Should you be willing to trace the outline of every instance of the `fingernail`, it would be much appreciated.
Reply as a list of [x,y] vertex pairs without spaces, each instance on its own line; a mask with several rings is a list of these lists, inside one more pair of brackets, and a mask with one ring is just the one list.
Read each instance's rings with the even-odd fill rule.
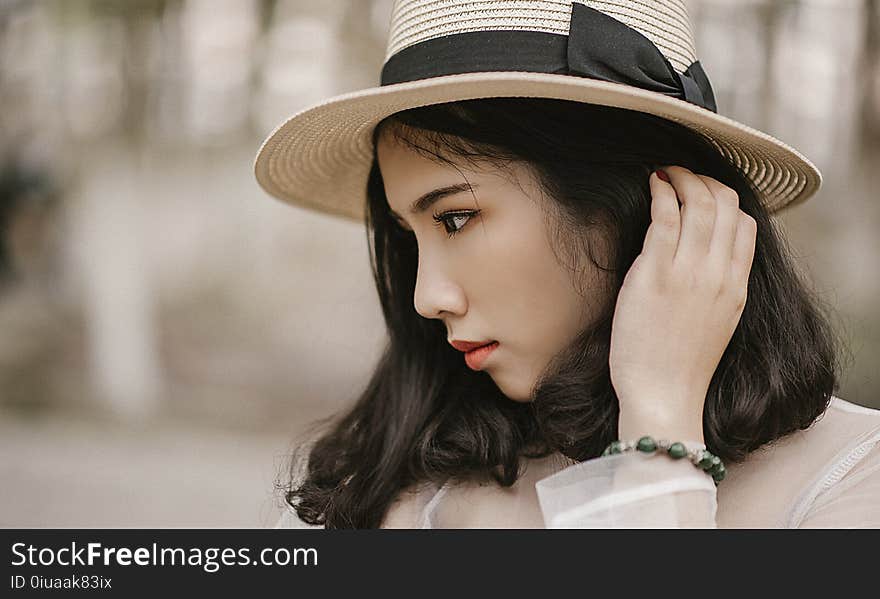
[[670,180],[668,175],[663,170],[657,169],[655,172],[660,179],[670,184]]

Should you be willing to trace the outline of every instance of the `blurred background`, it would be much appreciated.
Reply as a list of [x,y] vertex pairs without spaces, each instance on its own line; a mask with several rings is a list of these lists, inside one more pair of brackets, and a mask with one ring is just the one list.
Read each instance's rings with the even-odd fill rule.
[[[261,192],[252,176],[252,161],[263,138],[289,114],[328,96],[378,84],[392,0],[0,0],[0,489],[0,527],[262,527],[274,525],[280,509],[273,485],[290,445],[309,423],[351,402],[377,359],[385,339],[362,227],[284,205]],[[799,149],[820,167],[826,182],[819,195],[777,218],[820,298],[835,309],[835,323],[850,348],[840,397],[861,405],[880,407],[880,310],[880,201],[880,0],[691,0],[699,58],[712,81],[721,113],[768,132]]]

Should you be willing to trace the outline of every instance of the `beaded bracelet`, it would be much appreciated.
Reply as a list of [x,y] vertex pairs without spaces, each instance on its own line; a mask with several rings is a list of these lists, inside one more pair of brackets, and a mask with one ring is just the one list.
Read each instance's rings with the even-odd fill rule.
[[636,441],[614,441],[605,449],[602,455],[604,456],[636,450],[646,453],[653,453],[659,449],[664,451],[674,459],[688,457],[692,463],[712,477],[716,486],[723,480],[726,474],[725,466],[719,457],[704,449],[695,449],[689,450],[682,442],[671,442],[664,440],[655,441],[651,436],[645,436]]

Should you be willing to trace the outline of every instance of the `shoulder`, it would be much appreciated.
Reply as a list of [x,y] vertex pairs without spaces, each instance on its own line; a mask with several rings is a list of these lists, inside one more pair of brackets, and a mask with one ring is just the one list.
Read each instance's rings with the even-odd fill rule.
[[833,395],[827,409],[809,428],[794,435],[795,445],[807,443],[810,447],[823,450],[819,453],[826,455],[832,463],[847,458],[851,459],[854,452],[858,453],[859,449],[876,444],[880,441],[880,410],[855,404]]
[[833,395],[825,411],[806,429],[796,431],[772,442],[755,452],[755,456],[772,455],[777,459],[788,457],[802,462],[808,457],[813,461],[831,461],[842,452],[846,452],[854,445],[864,441],[868,441],[880,431],[880,411],[852,403]]
[[814,444],[818,443],[829,448],[837,447],[842,451],[855,444],[866,442],[870,443],[880,431],[880,410],[874,409],[849,402],[833,395],[827,409],[807,430],[802,432],[804,440]]
[[832,396],[828,409],[825,413],[843,414],[852,415],[862,420],[872,421],[880,427],[880,409],[876,409],[863,406],[849,402],[836,396]]
[[[864,489],[866,484],[875,488],[880,488],[880,471],[876,464],[880,459],[880,410],[858,405],[833,396],[827,410],[803,435],[805,442],[824,449],[820,455],[824,458],[822,466],[805,487],[790,511],[787,524],[793,527],[803,525],[808,522],[818,522],[816,517],[833,499],[838,500],[846,490],[858,484]],[[870,502],[880,505],[880,497],[866,497]]]
[[405,528],[405,529],[422,528],[425,510],[428,504],[438,491],[437,485],[429,482],[422,482],[412,484],[401,491],[389,508],[380,528],[396,529]]
[[780,438],[754,451],[742,463],[730,464],[725,484],[718,489],[719,522],[725,527],[754,526],[756,522],[761,525],[787,527],[796,526],[820,504],[852,481],[854,476],[863,476],[860,472],[872,455],[880,451],[880,410],[863,407],[833,396],[825,412],[808,427]]

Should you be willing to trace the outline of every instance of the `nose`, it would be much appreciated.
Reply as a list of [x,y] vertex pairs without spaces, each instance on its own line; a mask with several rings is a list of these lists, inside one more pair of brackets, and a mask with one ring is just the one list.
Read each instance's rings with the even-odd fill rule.
[[414,305],[416,312],[425,318],[438,319],[442,318],[444,313],[458,315],[463,315],[467,309],[467,303],[463,289],[442,269],[435,266],[431,267],[424,263],[420,254],[420,257],[414,295]]

